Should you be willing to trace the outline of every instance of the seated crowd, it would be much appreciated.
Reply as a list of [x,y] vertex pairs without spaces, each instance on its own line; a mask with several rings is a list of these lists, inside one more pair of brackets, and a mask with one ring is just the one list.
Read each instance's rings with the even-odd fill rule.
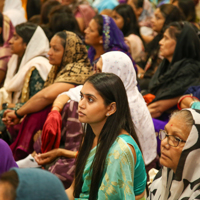
[[90,200],[98,199],[117,200],[155,200],[200,199],[200,178],[198,174],[199,165],[198,154],[200,149],[200,24],[197,17],[199,0],[1,0],[0,5],[0,199],[5,200],[65,200],[85,199]]

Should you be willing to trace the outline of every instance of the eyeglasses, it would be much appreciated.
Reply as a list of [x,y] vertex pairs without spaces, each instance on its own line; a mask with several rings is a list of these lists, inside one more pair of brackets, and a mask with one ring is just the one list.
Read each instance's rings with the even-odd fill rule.
[[172,135],[168,135],[166,131],[164,130],[160,130],[159,133],[159,139],[162,140],[164,140],[167,136],[167,141],[170,146],[177,147],[178,146],[180,142],[185,142],[183,143],[187,142],[177,137]]

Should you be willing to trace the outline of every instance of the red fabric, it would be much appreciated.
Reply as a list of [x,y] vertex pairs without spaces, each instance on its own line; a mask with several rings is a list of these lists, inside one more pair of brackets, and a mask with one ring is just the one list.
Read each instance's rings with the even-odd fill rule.
[[42,153],[48,152],[49,151],[55,148],[59,148],[61,137],[61,130],[62,122],[61,115],[58,111],[54,110],[50,112],[47,118],[43,127],[42,136],[42,145],[41,149]]
[[147,104],[147,105],[153,101],[155,97],[155,95],[149,93],[149,94],[144,95],[143,97],[144,99]]

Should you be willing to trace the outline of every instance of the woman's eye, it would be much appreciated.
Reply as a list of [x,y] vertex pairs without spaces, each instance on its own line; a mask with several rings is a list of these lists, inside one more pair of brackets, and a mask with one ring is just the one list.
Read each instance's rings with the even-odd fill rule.
[[92,98],[88,98],[89,102],[93,102],[93,99]]
[[178,143],[181,139],[177,137],[176,138],[175,136],[175,139]]
[[83,99],[83,95],[81,93],[80,95],[80,99]]

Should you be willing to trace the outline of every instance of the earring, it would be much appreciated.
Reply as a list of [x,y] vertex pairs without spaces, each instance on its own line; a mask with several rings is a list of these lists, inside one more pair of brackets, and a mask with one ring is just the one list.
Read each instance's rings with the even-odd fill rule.
[[101,44],[104,42],[101,40],[98,42]]
[[107,113],[106,116],[109,116],[111,114]]

